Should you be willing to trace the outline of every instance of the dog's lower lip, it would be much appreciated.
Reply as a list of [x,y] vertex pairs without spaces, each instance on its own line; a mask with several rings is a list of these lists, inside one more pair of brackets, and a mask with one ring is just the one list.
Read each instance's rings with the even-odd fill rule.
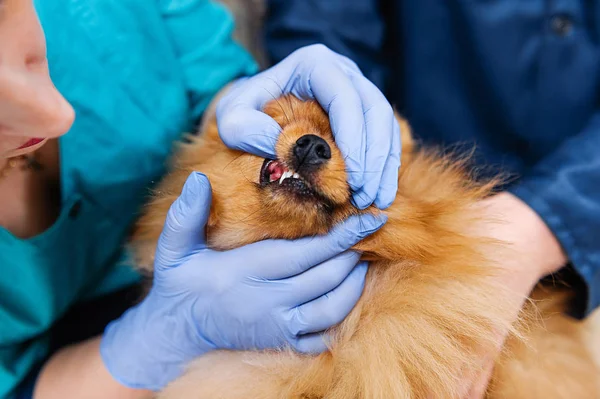
[[[296,173],[292,173],[282,162],[276,159],[265,159],[260,170],[259,182],[262,187],[271,187],[272,190],[284,190],[292,194],[299,195],[305,198],[312,198],[321,202],[327,202],[311,185],[309,181],[307,181],[305,176],[301,176]],[[277,171],[281,173],[281,177],[279,174],[275,174],[276,178],[280,177],[280,180],[274,179],[272,180],[274,170],[283,167],[286,172]]]

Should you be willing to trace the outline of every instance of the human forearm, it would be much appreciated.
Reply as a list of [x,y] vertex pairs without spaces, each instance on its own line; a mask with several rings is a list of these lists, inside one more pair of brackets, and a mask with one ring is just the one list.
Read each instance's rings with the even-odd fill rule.
[[[506,250],[501,250],[491,255],[500,268],[500,273],[494,277],[501,285],[515,294],[515,302],[510,305],[514,313],[512,317],[517,318],[525,300],[542,277],[556,272],[567,263],[567,257],[558,240],[544,221],[534,210],[519,198],[508,192],[502,192],[483,201],[477,205],[484,207],[483,222],[479,225],[480,233],[487,237],[498,240],[507,244]],[[464,381],[465,399],[479,399],[483,398],[490,378],[493,372],[494,362],[498,352],[492,352],[482,359],[482,373],[476,377],[466,377]],[[498,351],[501,348],[506,336],[507,331],[499,331],[498,340]]]
[[579,318],[584,318],[591,314],[600,304],[600,246],[597,239],[600,234],[600,165],[597,154],[600,147],[600,112],[597,112],[580,132],[566,140],[550,154],[541,160],[534,166],[513,186],[508,189],[521,199],[540,216],[552,231],[566,252],[571,267],[565,269],[561,279],[567,280],[574,289],[575,296],[568,311],[570,315]]
[[509,274],[518,275],[527,275],[535,282],[546,275],[554,273],[567,264],[567,257],[556,237],[544,221],[535,211],[519,198],[508,192],[502,192],[486,200],[482,204],[487,208],[486,212],[490,219],[497,219],[498,223],[493,222],[489,226],[490,236],[508,243],[510,248],[508,253],[503,254],[503,264]]
[[100,338],[96,338],[65,348],[52,357],[44,367],[41,372],[34,391],[34,399],[61,399],[69,397],[75,398],[98,399],[112,398],[117,399],[141,399],[152,398],[153,394],[151,391],[130,389],[120,384],[114,380],[105,367],[100,356],[99,350]]

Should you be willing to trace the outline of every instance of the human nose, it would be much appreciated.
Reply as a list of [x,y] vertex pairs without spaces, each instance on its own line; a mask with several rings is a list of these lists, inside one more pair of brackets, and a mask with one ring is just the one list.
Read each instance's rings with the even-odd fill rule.
[[6,19],[0,28],[3,37],[10,40],[0,40],[0,134],[46,138],[56,137],[68,132],[74,120],[74,112],[71,106],[59,92],[50,78],[44,34],[32,2],[25,2],[8,2],[9,9],[4,9]]
[[[49,75],[47,68],[40,67],[33,69],[27,69],[10,74],[14,77],[10,84],[5,87],[8,96],[8,100],[13,105],[6,108],[13,114],[2,118],[3,125],[12,130],[16,135],[46,138],[54,138],[65,134],[71,127],[75,117],[73,108],[56,88]],[[0,115],[4,112],[0,111]]]

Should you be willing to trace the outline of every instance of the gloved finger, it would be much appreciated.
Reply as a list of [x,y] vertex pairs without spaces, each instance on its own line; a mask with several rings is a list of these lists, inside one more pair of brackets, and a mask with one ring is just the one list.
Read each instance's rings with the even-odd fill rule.
[[343,66],[347,69],[346,73],[352,73],[360,75],[362,75],[362,73],[360,69],[356,63],[352,60],[344,56],[342,56],[338,54],[337,56],[338,56]]
[[216,111],[216,118],[220,137],[228,147],[266,158],[275,158],[275,144],[282,129],[276,121],[262,111],[268,102],[276,99],[284,94],[280,79],[286,80],[286,69],[283,62],[250,78],[242,79],[234,84],[228,93],[219,101]]
[[300,353],[316,355],[329,350],[326,342],[327,336],[323,333],[318,333],[316,334],[309,334],[302,336],[295,339],[291,343],[292,348]]
[[291,333],[298,335],[320,332],[328,329],[342,322],[355,306],[362,294],[364,287],[365,279],[368,267],[367,262],[360,262],[340,285],[331,291],[314,300],[297,307],[291,310],[292,314],[290,325]]
[[233,84],[230,90],[219,103],[217,109],[222,114],[229,111],[229,109],[241,107],[248,108],[259,111],[263,109],[267,102],[274,100],[284,94],[284,85],[280,82],[287,82],[290,78],[291,66],[285,67],[285,60],[271,68],[253,76],[254,77],[240,79]]
[[181,194],[171,206],[168,212],[163,230],[159,238],[155,259],[155,268],[165,268],[179,265],[184,258],[194,251],[205,246],[205,227],[209,217],[212,198],[211,186],[207,176],[194,171],[187,179]]
[[223,142],[230,148],[253,154],[264,158],[275,159],[275,146],[281,130],[281,128],[277,122],[268,115],[262,112],[242,104],[233,108],[227,109],[227,112],[219,116],[219,111],[217,111],[218,128],[219,134]]
[[286,282],[291,287],[287,298],[289,306],[294,307],[300,304],[311,301],[326,294],[334,289],[342,283],[353,270],[360,259],[360,254],[354,251],[346,251],[302,273],[288,279],[279,281]]
[[372,234],[381,228],[387,220],[387,216],[383,214],[377,215],[366,214],[351,217],[334,227],[326,236],[309,237],[296,240],[267,240],[255,243],[230,251],[231,254],[241,259],[251,258],[260,259],[260,262],[253,262],[253,266],[241,263],[240,267],[253,269],[243,270],[245,274],[271,280],[284,279],[297,275],[349,249],[366,237]]
[[352,80],[362,101],[366,130],[366,151],[365,156],[367,168],[364,172],[365,183],[361,189],[356,191],[353,196],[353,202],[357,208],[364,209],[371,205],[376,199],[388,159],[392,154],[395,119],[393,109],[381,91],[371,82],[361,75],[352,75]]
[[401,138],[400,125],[394,116],[394,122],[393,127],[394,131],[391,151],[386,162],[380,184],[378,193],[374,204],[380,209],[386,209],[393,203],[396,197],[398,189],[398,181],[399,171],[401,164]]
[[359,190],[364,184],[366,133],[362,102],[350,78],[341,66],[331,64],[317,65],[306,80],[296,88],[299,97],[304,98],[309,97],[317,100],[329,116],[330,122],[336,145],[342,153],[348,170],[348,182],[352,190]]

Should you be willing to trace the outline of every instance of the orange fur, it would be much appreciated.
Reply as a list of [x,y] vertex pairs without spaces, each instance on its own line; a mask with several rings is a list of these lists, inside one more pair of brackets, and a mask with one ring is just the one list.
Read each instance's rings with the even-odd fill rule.
[[[363,296],[346,320],[332,330],[331,350],[318,356],[302,356],[288,351],[242,352],[215,351],[196,360],[184,376],[167,387],[158,397],[168,399],[215,399],[219,398],[292,399],[459,398],[461,377],[480,373],[483,355],[495,347],[494,333],[508,329],[511,333],[496,367],[488,398],[599,398],[598,370],[590,349],[588,333],[593,318],[584,323],[572,320],[560,313],[564,308],[563,294],[548,288],[534,292],[534,299],[548,299],[550,304],[539,308],[547,324],[532,322],[535,306],[526,307],[523,326],[512,323],[509,303],[518,299],[492,278],[499,271],[492,255],[510,249],[476,232],[484,216],[474,204],[492,194],[496,181],[475,181],[463,159],[441,154],[432,149],[417,148],[406,121],[401,118],[403,150],[398,192],[394,204],[385,211],[389,218],[385,227],[356,246],[371,263]],[[323,234],[349,215],[362,214],[350,204],[344,161],[333,140],[327,116],[318,104],[287,96],[269,103],[264,110],[284,128],[275,148],[279,160],[286,164],[293,144],[304,134],[315,134],[326,140],[333,152],[328,164],[310,177],[311,186],[319,193],[319,200],[301,200],[281,190],[259,186],[259,172],[263,163],[261,158],[228,149],[220,139],[214,118],[207,123],[201,135],[180,146],[170,172],[158,187],[139,222],[132,242],[141,268],[150,271],[155,247],[169,207],[180,193],[188,174],[199,170],[209,176],[213,189],[213,201],[207,234],[208,245],[216,249],[229,249],[267,238],[293,238]],[[373,207],[363,212],[380,212]],[[571,390],[555,389],[556,384]]]

